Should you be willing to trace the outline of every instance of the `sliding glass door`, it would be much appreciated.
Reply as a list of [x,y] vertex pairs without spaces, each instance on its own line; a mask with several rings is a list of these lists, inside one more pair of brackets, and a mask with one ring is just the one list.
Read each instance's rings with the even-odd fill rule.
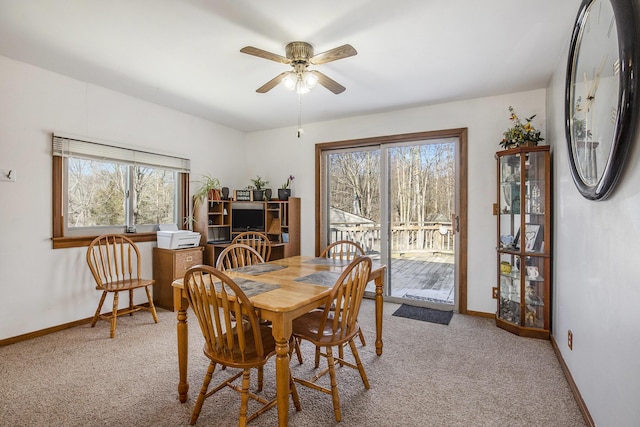
[[[320,234],[321,246],[337,240],[351,240],[359,243],[374,262],[387,265],[385,297],[390,300],[448,310],[458,309],[458,286],[457,261],[459,257],[456,233],[459,222],[457,212],[460,198],[458,193],[460,137],[439,137],[388,143],[367,144],[363,146],[328,148],[322,151],[320,180],[321,230]],[[367,293],[375,291],[371,283],[367,289]]]

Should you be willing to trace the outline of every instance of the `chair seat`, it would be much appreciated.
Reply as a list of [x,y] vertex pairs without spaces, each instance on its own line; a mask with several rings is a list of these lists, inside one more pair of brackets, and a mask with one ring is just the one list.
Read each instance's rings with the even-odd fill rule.
[[[348,341],[358,333],[359,327],[356,323],[354,332],[341,337],[342,328],[333,329],[331,322],[326,322],[321,336],[318,337],[319,328],[324,316],[324,311],[315,310],[297,318],[293,322],[293,327],[292,331],[293,335],[307,340],[318,346],[323,346],[328,344],[333,345],[339,345]],[[326,319],[333,319],[333,313],[329,313]]]
[[[272,334],[272,328],[260,324],[259,329],[263,344],[263,351],[266,357],[259,357],[256,350],[255,342],[251,333],[249,333],[251,329],[248,324],[244,323],[242,325],[245,332],[245,347],[243,353],[238,346],[235,346],[232,354],[227,354],[225,358],[220,357],[220,349],[218,353],[212,352],[207,343],[205,343],[204,350],[205,355],[215,362],[234,368],[239,368],[254,367],[258,365],[264,365],[268,359],[275,353],[275,341]],[[235,335],[238,333],[237,326],[231,331]],[[222,339],[227,340],[227,334],[223,334]]]
[[104,284],[104,287],[96,287],[96,289],[102,289],[108,292],[111,292],[127,290],[139,288],[155,284],[155,279],[138,279],[134,278],[130,279],[116,281],[107,283]]

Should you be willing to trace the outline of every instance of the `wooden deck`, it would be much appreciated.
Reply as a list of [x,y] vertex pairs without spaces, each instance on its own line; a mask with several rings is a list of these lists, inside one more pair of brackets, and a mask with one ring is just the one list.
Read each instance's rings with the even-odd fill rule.
[[[395,297],[453,305],[455,288],[454,283],[454,258],[453,254],[435,252],[431,253],[425,252],[417,252],[413,253],[404,253],[391,259],[391,296]],[[375,289],[367,287],[367,291]]]

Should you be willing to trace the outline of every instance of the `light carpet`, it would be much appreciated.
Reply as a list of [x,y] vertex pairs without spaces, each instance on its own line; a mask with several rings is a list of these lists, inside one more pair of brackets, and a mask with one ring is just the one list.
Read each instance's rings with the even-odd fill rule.
[[[342,406],[342,426],[374,425],[379,426],[586,426],[549,341],[519,337],[498,328],[491,319],[455,314],[448,327],[391,316],[399,304],[384,303],[383,356],[375,355],[374,301],[365,300],[359,318],[368,343],[364,347],[356,340],[371,386],[370,390],[365,390],[357,371],[344,367],[338,369],[338,384]],[[195,318],[189,317],[189,400],[182,405],[177,399],[177,365],[175,313],[159,309],[160,324],[154,324],[148,312],[119,318],[115,340],[109,338],[109,323],[101,321],[94,329],[85,325],[0,348],[0,421],[7,426],[186,426],[208,364],[202,352],[202,338]],[[298,385],[303,410],[297,413],[290,402],[290,426],[336,426],[330,396]],[[228,388],[205,402],[197,425],[236,426],[240,396]],[[313,346],[304,342],[302,347],[305,363],[299,366],[294,356],[291,364],[294,375],[306,377],[313,373]],[[274,396],[274,359],[265,366],[265,395]],[[277,426],[277,410],[271,410],[252,422],[251,426]],[[228,371],[217,371],[215,376],[228,375]]]

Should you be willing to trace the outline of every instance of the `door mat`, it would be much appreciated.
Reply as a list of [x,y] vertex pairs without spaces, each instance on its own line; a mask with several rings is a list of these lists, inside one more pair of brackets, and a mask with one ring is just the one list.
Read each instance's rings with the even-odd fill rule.
[[413,306],[405,304],[402,304],[393,314],[393,316],[401,317],[418,320],[445,325],[448,325],[453,315],[453,311],[445,311],[422,307]]

